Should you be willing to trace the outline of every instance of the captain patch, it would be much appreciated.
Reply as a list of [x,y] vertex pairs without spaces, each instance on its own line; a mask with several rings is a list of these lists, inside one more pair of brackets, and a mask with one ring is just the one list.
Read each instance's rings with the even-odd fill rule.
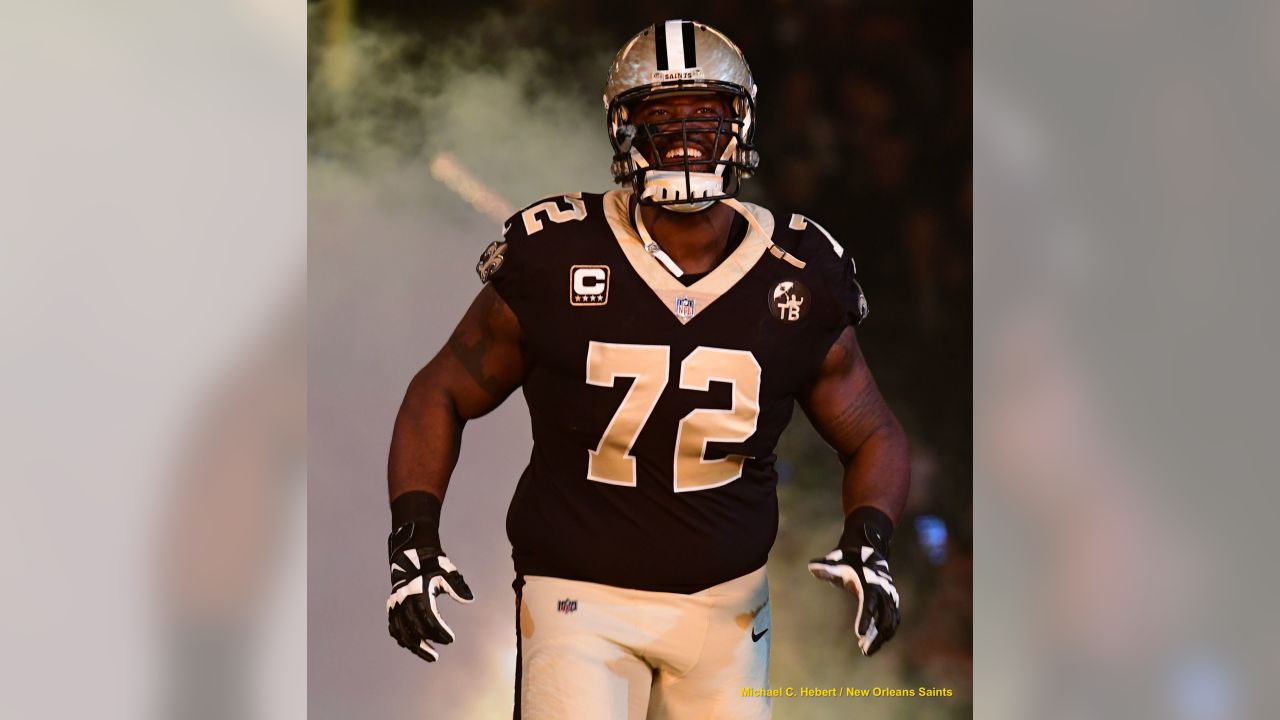
[[569,301],[572,306],[602,306],[608,303],[609,267],[604,265],[576,265],[571,267]]

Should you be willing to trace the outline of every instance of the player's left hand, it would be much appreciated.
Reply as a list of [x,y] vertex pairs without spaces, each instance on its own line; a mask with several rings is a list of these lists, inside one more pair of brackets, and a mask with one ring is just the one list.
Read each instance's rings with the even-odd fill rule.
[[847,530],[838,548],[824,557],[812,560],[807,567],[815,578],[828,581],[855,596],[858,604],[855,619],[855,631],[860,649],[865,656],[870,656],[893,637],[900,622],[899,595],[889,570],[888,559],[888,535],[891,530],[876,530],[870,525],[856,524],[860,532]]

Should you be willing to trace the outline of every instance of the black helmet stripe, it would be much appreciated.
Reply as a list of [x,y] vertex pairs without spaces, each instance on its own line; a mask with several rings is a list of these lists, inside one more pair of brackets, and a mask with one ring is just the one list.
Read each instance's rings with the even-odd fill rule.
[[655,39],[655,47],[657,70],[664,71],[669,69],[666,37],[665,28],[665,23],[656,23],[654,27]]
[[697,66],[696,57],[696,48],[694,38],[694,24],[689,21],[682,22],[682,27],[684,58],[684,68],[692,68]]
[[672,20],[654,25],[656,62],[658,71],[689,69],[696,66],[696,46],[694,36],[694,24],[689,21]]

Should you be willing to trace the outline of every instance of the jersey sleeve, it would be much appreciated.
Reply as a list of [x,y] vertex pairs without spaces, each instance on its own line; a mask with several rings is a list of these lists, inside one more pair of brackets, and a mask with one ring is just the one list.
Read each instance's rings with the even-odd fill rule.
[[789,237],[791,247],[783,248],[811,266],[840,309],[847,324],[858,325],[869,315],[869,308],[866,298],[856,278],[856,264],[848,252],[823,228],[813,221],[801,215],[793,215],[788,229],[798,231]]
[[867,302],[856,279],[854,262],[847,252],[825,229],[801,215],[791,215],[789,223],[776,228],[773,237],[774,244],[787,254],[804,263],[803,276],[813,289],[814,306],[807,336],[808,350],[799,354],[804,359],[800,375],[802,386],[808,386],[819,372],[833,345],[848,327],[859,324],[867,315]]
[[527,304],[527,287],[523,281],[528,275],[527,269],[522,273],[520,267],[527,251],[528,239],[519,223],[519,213],[508,220],[505,224],[502,238],[491,242],[483,251],[476,265],[476,271],[482,284],[491,285],[498,294],[517,316],[521,315],[520,309]]
[[539,277],[542,269],[539,265],[540,254],[535,252],[533,246],[536,242],[530,236],[530,224],[527,218],[530,209],[555,200],[545,199],[536,202],[515,213],[504,223],[502,237],[490,243],[481,254],[476,266],[476,271],[481,282],[492,286],[498,294],[519,319],[526,317],[535,303]]
[[851,257],[820,266],[827,278],[827,287],[835,297],[850,324],[857,326],[869,315],[869,307],[864,294],[856,278],[856,267]]

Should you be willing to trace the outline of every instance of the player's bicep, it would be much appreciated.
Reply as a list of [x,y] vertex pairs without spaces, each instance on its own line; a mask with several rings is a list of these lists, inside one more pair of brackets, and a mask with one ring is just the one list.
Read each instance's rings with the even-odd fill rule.
[[801,397],[801,406],[818,432],[842,457],[854,453],[864,442],[878,431],[888,427],[896,427],[897,422],[881,395],[857,343],[854,327],[848,326],[829,350],[814,379]]
[[479,417],[496,408],[522,383],[526,369],[521,330],[517,318],[491,285],[486,285],[477,296],[442,349],[424,371],[445,390],[452,400],[458,415],[465,419]]

